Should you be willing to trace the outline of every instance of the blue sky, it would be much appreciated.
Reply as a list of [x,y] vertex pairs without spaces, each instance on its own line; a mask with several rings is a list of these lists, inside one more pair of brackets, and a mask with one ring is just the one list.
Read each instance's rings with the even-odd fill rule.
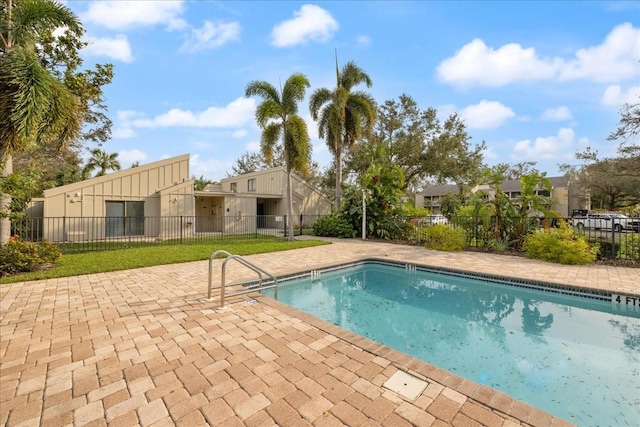
[[[616,146],[605,139],[618,123],[621,105],[640,98],[640,3],[619,1],[474,1],[281,2],[243,1],[70,1],[64,2],[83,20],[90,44],[83,54],[86,64],[110,62],[116,65],[113,83],[105,88],[106,102],[114,125],[112,138],[102,149],[117,153],[124,169],[136,161],[145,163],[190,152],[192,175],[218,180],[226,176],[242,153],[259,150],[260,132],[253,117],[257,100],[244,98],[245,85],[252,80],[266,80],[275,85],[297,71],[307,75],[312,85],[308,94],[319,87],[335,87],[335,49],[340,64],[353,60],[371,75],[373,86],[368,90],[379,103],[408,93],[422,109],[437,107],[442,120],[455,111],[465,119],[473,143],[486,142],[485,163],[533,161],[550,176],[558,175],[558,163],[576,163],[573,153],[591,145],[602,155],[614,155]],[[300,105],[300,114],[308,121],[313,147],[313,159],[325,167],[332,160],[311,119],[306,102]]]

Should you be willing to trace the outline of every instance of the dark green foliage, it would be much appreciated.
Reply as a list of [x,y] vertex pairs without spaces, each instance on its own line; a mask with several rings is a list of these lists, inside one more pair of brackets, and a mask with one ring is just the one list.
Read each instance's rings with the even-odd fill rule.
[[311,96],[309,106],[312,118],[318,125],[318,134],[320,138],[324,139],[330,152],[334,157],[335,179],[335,198],[337,209],[342,210],[342,178],[343,158],[358,140],[365,138],[372,132],[376,117],[376,102],[369,93],[351,90],[362,83],[371,88],[372,82],[368,74],[352,61],[344,65],[342,69],[338,69],[337,54],[336,55],[336,87],[332,90],[325,88],[319,88]]
[[443,251],[462,251],[466,245],[466,232],[460,228],[453,228],[447,225],[438,224],[424,228],[425,241],[425,247],[428,249],[433,249]]
[[572,228],[563,221],[561,221],[558,228],[546,228],[540,231],[529,234],[525,239],[523,247],[527,258],[539,259],[550,262],[573,265],[586,264],[593,262],[596,258],[599,249],[598,245],[590,245],[584,237],[575,234]]
[[[439,120],[437,110],[433,108],[421,109],[409,95],[403,94],[396,100],[387,100],[379,107],[373,141],[387,146],[383,163],[400,167],[405,178],[402,190],[419,188],[426,179],[440,183],[454,181],[461,185],[474,186],[481,170],[485,143],[472,146],[463,120],[456,114],[450,115],[444,123]],[[362,174],[369,166],[377,148],[370,139],[360,139],[349,152],[347,160],[347,170]]]
[[37,243],[23,242],[17,237],[12,237],[7,243],[0,245],[0,277],[6,276],[18,273],[34,271],[44,265],[53,264],[61,255],[57,246],[48,242]]
[[620,256],[625,259],[630,259],[640,261],[640,242],[639,233],[633,234],[627,234],[621,243]]
[[541,190],[551,193],[551,184],[544,174],[535,171],[520,177],[520,196],[512,198],[500,187],[504,183],[508,165],[500,164],[492,168],[487,168],[484,173],[483,181],[490,186],[494,193],[493,197],[487,198],[486,202],[489,206],[492,219],[491,228],[491,239],[495,242],[505,243],[510,247],[517,250],[521,249],[526,236],[539,226],[534,215],[547,214],[554,202],[551,197],[542,195]]
[[[246,97],[255,96],[261,97],[262,101],[257,107],[255,115],[257,123],[262,130],[261,141],[261,151],[266,163],[270,165],[274,160],[274,155],[281,151],[284,157],[284,162],[287,174],[287,214],[291,219],[293,215],[293,208],[292,171],[296,170],[307,176],[311,157],[311,150],[306,122],[298,114],[298,103],[304,99],[306,90],[310,85],[307,77],[300,73],[294,73],[285,82],[279,91],[272,85],[265,81],[251,81],[245,88]],[[288,238],[293,241],[293,224],[291,220],[288,225]]]
[[597,258],[599,259],[616,258],[618,255],[620,247],[619,248],[618,242],[614,243],[609,239],[602,237],[603,238],[589,239],[590,243],[598,247]]
[[623,259],[640,261],[640,240],[637,233],[632,234],[624,233],[617,236],[614,242],[608,237],[600,236],[594,239],[589,239],[589,242],[593,245],[598,247],[597,258],[600,259]]
[[316,221],[313,227],[314,235],[328,237],[351,238],[355,236],[355,230],[347,219],[342,214],[331,214],[333,215],[322,217]]

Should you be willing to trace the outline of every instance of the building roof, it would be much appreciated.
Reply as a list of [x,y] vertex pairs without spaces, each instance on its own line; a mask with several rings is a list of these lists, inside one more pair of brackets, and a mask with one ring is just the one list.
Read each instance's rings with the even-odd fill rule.
[[[448,185],[439,185],[427,187],[423,190],[422,195],[426,197],[442,196],[448,193],[459,193],[458,185],[450,184]],[[520,180],[507,180],[500,185],[500,189],[506,192],[520,191]],[[556,177],[548,177],[549,180],[553,188],[563,187],[567,187],[569,181],[566,176],[560,176]],[[485,189],[489,186],[481,185],[475,188],[478,189]]]
[[187,161],[187,171],[185,181],[190,179],[188,172],[188,162],[190,157],[189,153],[142,165],[132,168],[124,169],[100,176],[98,176],[81,181],[45,190],[44,191],[45,198],[58,194],[79,190],[89,185],[97,184],[120,178],[137,173],[148,171],[182,161]]
[[439,196],[444,195],[448,193],[458,193],[459,189],[457,185],[449,184],[444,185],[436,185],[428,187],[424,189],[422,194],[426,197]]

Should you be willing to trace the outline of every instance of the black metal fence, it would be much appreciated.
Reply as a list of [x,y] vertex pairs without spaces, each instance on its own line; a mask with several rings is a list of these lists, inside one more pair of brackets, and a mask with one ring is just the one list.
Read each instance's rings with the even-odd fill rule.
[[[12,235],[18,235],[22,240],[34,242],[47,241],[57,244],[64,253],[80,252],[159,244],[180,244],[233,239],[252,239],[270,237],[288,237],[288,216],[267,215],[243,216],[182,216],[148,217],[66,217],[26,218],[12,223]],[[293,218],[294,235],[312,234],[313,225],[320,215],[300,215]]]
[[[390,240],[400,240],[415,244],[425,244],[427,237],[427,227],[437,224],[441,224],[453,228],[464,229],[467,247],[484,248],[498,251],[515,250],[521,250],[521,244],[527,234],[548,227],[554,228],[559,226],[560,220],[572,224],[572,218],[561,219],[557,218],[515,217],[498,218],[494,217],[460,217],[434,219],[430,218],[402,217],[391,218],[379,224],[369,235]],[[580,226],[573,227],[575,234],[584,236],[589,243],[598,245],[599,249],[598,258],[640,261],[640,217],[633,217],[629,222],[629,226],[625,228],[611,227],[592,228]]]
[[[62,252],[66,253],[113,249],[160,244],[182,244],[235,239],[254,239],[267,237],[286,238],[289,219],[285,216],[264,215],[254,216],[217,216],[125,217],[72,217],[28,218],[12,224],[12,234],[20,236],[22,240],[35,242],[46,241],[58,244]],[[522,236],[545,227],[557,227],[559,218],[501,218],[502,224],[496,224],[496,217],[454,217],[435,221],[451,227],[464,229],[467,247],[485,248],[500,251],[518,249],[519,242],[513,238],[514,234],[504,232],[518,226]],[[614,228],[589,228],[575,226],[574,232],[585,236],[590,243],[597,243],[599,247],[599,257],[604,258],[640,261],[640,228],[631,227],[621,230]],[[393,240],[400,240],[414,244],[424,244],[427,236],[426,228],[435,224],[433,219],[409,217],[393,217],[378,225],[369,236]],[[313,234],[313,225],[322,215],[299,215],[294,218],[294,235]],[[634,224],[640,223],[640,218],[634,218]],[[361,230],[357,230],[357,235],[361,236]],[[565,219],[570,225],[572,219]]]

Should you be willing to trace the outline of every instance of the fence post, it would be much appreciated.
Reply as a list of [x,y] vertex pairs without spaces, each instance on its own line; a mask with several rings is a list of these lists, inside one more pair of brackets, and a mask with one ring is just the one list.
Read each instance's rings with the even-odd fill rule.
[[474,243],[475,247],[478,247],[478,218],[476,217],[473,218],[474,224]]
[[66,248],[66,216],[63,216],[63,220],[62,235],[63,248]]
[[[611,248],[611,259],[615,259],[616,257],[616,248],[615,229],[615,225],[612,220],[611,229],[611,243],[612,241]],[[620,240],[622,237],[622,233],[620,233]]]
[[288,230],[287,223],[287,215],[284,215],[284,222],[283,220],[284,228],[284,235],[286,238]]
[[366,213],[367,215],[366,208],[366,196],[365,189],[362,189],[362,223],[361,227],[362,227],[361,237],[363,241],[366,240]]
[[183,243],[183,217],[181,214],[180,219],[180,243]]

